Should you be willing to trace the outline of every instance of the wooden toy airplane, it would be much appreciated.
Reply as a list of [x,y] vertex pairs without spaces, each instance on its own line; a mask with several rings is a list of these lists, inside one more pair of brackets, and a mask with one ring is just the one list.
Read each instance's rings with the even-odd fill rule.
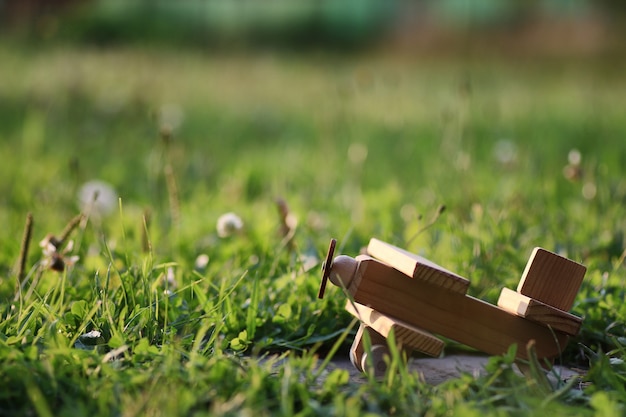
[[[440,335],[492,355],[503,355],[513,343],[518,345],[517,359],[528,359],[525,347],[530,341],[534,341],[538,359],[553,360],[564,350],[570,336],[577,335],[583,319],[569,313],[586,271],[585,266],[541,248],[534,248],[516,291],[503,287],[497,306],[467,295],[468,280],[426,259],[376,239],[371,239],[367,248],[367,255],[360,255],[355,258],[341,255],[333,259],[336,240],[332,239],[323,269],[322,281],[318,297],[322,299],[328,278],[334,284],[344,288],[352,299],[347,302],[346,310],[361,320],[361,324],[350,351],[350,358],[354,366],[361,371],[367,371],[370,354],[375,374],[384,374],[386,367],[385,356],[388,352],[386,338],[393,330],[397,344],[408,353],[414,350],[436,357],[441,354],[445,343],[433,334]],[[366,353],[363,339],[365,331],[369,334],[372,349]]]

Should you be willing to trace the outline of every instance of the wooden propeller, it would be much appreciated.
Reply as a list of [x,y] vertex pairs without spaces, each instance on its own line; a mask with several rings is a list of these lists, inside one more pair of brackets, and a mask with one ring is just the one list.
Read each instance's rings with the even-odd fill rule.
[[322,278],[320,288],[318,294],[318,298],[321,299],[323,298],[325,290],[330,274],[332,267],[334,252],[337,240],[333,238],[330,242],[328,251],[326,259],[322,266]]

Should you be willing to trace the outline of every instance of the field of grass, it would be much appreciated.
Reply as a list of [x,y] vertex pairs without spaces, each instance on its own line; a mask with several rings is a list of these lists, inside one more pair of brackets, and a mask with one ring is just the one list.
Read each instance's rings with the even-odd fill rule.
[[[576,60],[410,58],[362,55],[356,57],[263,53],[243,55],[120,47],[100,50],[60,45],[38,50],[0,44],[0,223],[0,415],[77,416],[274,415],[521,415],[540,414],[618,416],[624,412],[626,377],[625,237],[626,171],[626,80],[623,63]],[[343,308],[345,298],[337,288],[329,288],[323,301],[316,298],[320,265],[331,237],[339,238],[339,253],[354,255],[374,236],[421,254],[471,280],[470,294],[494,303],[502,286],[515,287],[532,248],[539,245],[585,264],[589,270],[572,312],[586,317],[580,335],[571,342],[559,362],[589,370],[580,379],[549,387],[539,374],[525,378],[515,373],[511,354],[491,359],[486,377],[466,375],[433,388],[405,370],[395,355],[385,379],[351,383],[345,370],[325,371],[324,360],[345,353],[355,325]],[[50,232],[58,238],[68,223],[82,212],[83,216],[56,253],[38,245]],[[23,270],[18,266],[27,213],[33,214],[32,239]],[[231,234],[218,233],[218,218],[233,212],[244,225],[231,224]],[[93,180],[108,182],[114,193],[88,191],[81,201],[77,195]],[[278,198],[288,205],[288,216],[279,215]],[[50,268],[61,257],[66,265],[61,273]]]

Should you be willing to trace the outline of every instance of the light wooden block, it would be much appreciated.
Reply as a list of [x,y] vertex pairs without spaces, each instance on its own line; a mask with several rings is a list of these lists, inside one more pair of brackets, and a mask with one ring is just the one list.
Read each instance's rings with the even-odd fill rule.
[[469,280],[449,271],[438,265],[424,258],[377,239],[371,239],[367,248],[368,255],[385,263],[412,278],[435,285],[460,294],[465,294],[470,284]]
[[[381,335],[371,328],[361,323],[358,330],[350,350],[350,359],[352,363],[359,371],[368,373],[372,372],[375,377],[383,377],[388,367],[386,357],[389,356],[389,350],[387,340]],[[368,335],[371,343],[371,349],[366,352],[364,337],[366,333]],[[370,368],[369,364],[374,367]]]
[[553,329],[567,334],[573,336],[577,335],[583,322],[581,318],[543,303],[507,288],[503,288],[498,301],[497,305],[505,310],[522,317],[542,324],[548,326]]
[[439,357],[444,347],[444,342],[430,333],[417,328],[409,324],[380,313],[366,306],[348,301],[346,305],[346,310],[356,317],[360,319],[362,323],[372,328],[378,333],[386,338],[393,330],[397,343],[404,348],[409,348],[434,357]]
[[563,311],[569,311],[572,306],[586,272],[586,267],[578,263],[541,248],[534,248],[517,288],[517,292]]
[[441,287],[418,280],[407,279],[406,275],[374,259],[361,258],[354,277],[347,287],[349,293],[357,303],[365,305],[385,315],[394,317],[413,326],[435,334],[439,334],[489,354],[496,355],[504,354],[513,343],[518,345],[517,356],[527,360],[526,345],[531,340],[535,341],[537,354],[540,359],[557,357],[568,342],[569,336],[562,332],[554,331],[543,325],[510,313],[498,307],[469,296],[453,292]]

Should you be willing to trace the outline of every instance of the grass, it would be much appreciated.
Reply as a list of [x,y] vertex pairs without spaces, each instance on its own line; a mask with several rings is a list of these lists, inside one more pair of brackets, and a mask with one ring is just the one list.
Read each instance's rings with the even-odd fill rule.
[[[397,415],[526,415],[547,413],[610,416],[622,414],[626,393],[624,284],[626,164],[623,63],[473,60],[311,56],[269,53],[220,55],[120,47],[102,50],[59,45],[37,50],[0,44],[0,151],[0,220],[4,226],[0,243],[0,414],[7,415]],[[374,236],[420,253],[472,280],[469,293],[494,303],[502,286],[514,287],[533,246],[541,246],[587,264],[588,272],[573,312],[586,318],[580,335],[570,343],[559,362],[589,369],[581,379],[547,386],[540,371],[526,378],[514,372],[512,353],[490,359],[486,376],[464,376],[433,387],[405,369],[397,352],[383,381],[350,382],[346,371],[325,369],[326,354],[345,355],[352,321],[343,309],[344,296],[333,287],[322,301],[316,300],[320,264],[330,237],[339,238],[339,253],[355,255]],[[59,236],[67,223],[81,211],[86,215],[66,241],[73,240],[73,250],[62,255],[69,265],[60,272],[51,270],[37,243],[50,233]],[[110,183],[118,196],[109,213],[100,213],[76,200],[84,183],[96,179]],[[28,212],[33,216],[32,240],[21,284],[18,280],[20,245]],[[229,211],[243,219],[243,228],[226,237],[217,236],[216,221]],[[275,199],[283,198],[298,226],[284,221]],[[411,238],[434,217],[443,203],[447,209],[423,233]],[[285,224],[296,232],[289,242],[280,231]]]

